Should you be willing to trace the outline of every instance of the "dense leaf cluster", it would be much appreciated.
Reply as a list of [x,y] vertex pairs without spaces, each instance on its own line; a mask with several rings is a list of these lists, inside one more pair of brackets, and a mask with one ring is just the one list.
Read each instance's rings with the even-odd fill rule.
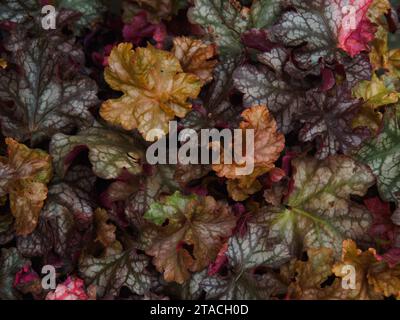
[[[47,299],[58,300],[117,299],[377,299],[400,298],[400,39],[400,1],[378,0],[91,0],[4,0],[0,1],[0,299]],[[170,120],[178,120],[178,129],[250,129],[254,129],[254,169],[250,174],[236,175],[241,163],[199,164],[150,164],[145,154],[155,140],[154,129],[168,138]],[[56,29],[43,30],[41,7],[50,4],[57,8]],[[41,287],[42,266],[55,266],[57,288],[50,289]],[[341,284],[349,265],[355,269],[355,282],[349,290]]]

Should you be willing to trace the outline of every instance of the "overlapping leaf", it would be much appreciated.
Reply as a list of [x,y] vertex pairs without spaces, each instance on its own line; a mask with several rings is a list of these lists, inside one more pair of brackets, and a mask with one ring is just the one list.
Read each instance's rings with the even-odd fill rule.
[[15,218],[15,227],[17,235],[26,235],[31,233],[35,228],[38,222],[39,215],[47,195],[47,188],[46,184],[50,181],[52,174],[52,166],[50,156],[45,152],[39,149],[30,149],[24,145],[19,143],[11,138],[7,138],[6,143],[8,147],[8,151],[7,158],[0,159],[1,163],[0,168],[2,179],[0,191],[2,196],[9,194],[10,208],[12,214]]
[[194,39],[186,37],[178,37],[174,39],[174,45],[172,52],[179,61],[184,72],[194,74],[205,83],[210,82],[212,78],[213,69],[217,63],[217,61],[213,59],[216,53],[215,50],[215,46],[211,44],[207,44],[199,40]]
[[332,60],[337,53],[337,49],[341,48],[353,57],[362,51],[368,50],[368,43],[374,38],[375,28],[367,16],[368,10],[373,0],[364,0],[360,1],[350,0],[325,0],[309,1],[293,0],[288,2],[288,6],[295,9],[284,13],[277,24],[273,28],[272,32],[274,40],[286,46],[295,47],[300,47],[295,53],[295,60],[305,69],[317,64],[321,58],[328,60]]
[[95,177],[89,168],[81,166],[76,166],[69,171],[63,180],[54,180],[49,187],[48,195],[48,199],[41,213],[37,229],[31,234],[25,237],[17,237],[17,249],[26,256],[44,256],[52,250],[60,256],[64,258],[70,258],[86,244],[80,243],[76,244],[76,238],[81,237],[80,230],[86,230],[91,224],[93,220],[93,213],[95,205],[91,196],[95,179]]
[[[376,254],[375,250],[371,248],[364,252],[358,248],[355,242],[351,240],[345,240],[343,243],[343,249],[341,261],[334,263],[333,254],[332,250],[326,248],[312,249],[308,250],[308,261],[293,261],[291,266],[289,267],[290,273],[295,274],[295,280],[289,285],[289,298],[294,299],[320,299],[375,300],[393,296],[398,299],[400,282],[398,266],[391,267],[384,261],[380,261]],[[342,278],[346,284],[345,278],[348,274],[349,270],[355,270],[354,287],[345,287],[342,283]],[[322,286],[332,274],[337,277],[331,285]]]
[[303,142],[317,140],[317,151],[316,158],[323,159],[330,155],[333,155],[340,151],[347,154],[361,145],[364,140],[369,136],[369,131],[365,128],[361,128],[353,129],[352,122],[360,106],[360,102],[356,99],[352,99],[350,89],[345,85],[334,88],[330,92],[322,93],[317,90],[309,92],[307,96],[306,103],[308,107],[306,112],[298,117],[305,123],[299,134],[299,139]]
[[247,30],[254,28],[265,28],[269,26],[273,23],[280,11],[280,1],[262,0],[254,1],[251,8],[242,6],[239,1],[213,0],[195,0],[195,6],[188,11],[189,19],[194,23],[200,24],[213,38],[218,45],[219,53],[224,56],[228,56],[232,57],[240,55],[243,49],[243,45],[241,41],[241,35]]
[[273,114],[278,124],[278,128],[284,133],[287,133],[293,129],[293,123],[296,118],[301,112],[305,104],[305,96],[306,90],[310,88],[306,85],[298,81],[287,81],[281,77],[281,68],[287,58],[287,54],[277,50],[270,54],[274,56],[270,60],[274,61],[275,72],[263,66],[246,65],[237,69],[234,74],[234,83],[236,88],[244,94],[244,106],[249,107],[255,105],[267,105]]
[[[275,121],[265,106],[253,106],[242,113],[243,120],[239,126],[243,131],[243,137],[246,130],[254,130],[254,154],[250,154],[250,150],[233,150],[238,153],[245,153],[245,164],[240,164],[235,163],[229,164],[222,163],[211,166],[218,176],[225,177],[229,179],[234,179],[228,181],[228,189],[233,199],[238,201],[246,199],[249,195],[260,189],[261,185],[256,181],[257,177],[271,170],[274,166],[275,161],[279,158],[280,154],[284,147],[284,136],[277,132],[277,126]],[[249,166],[251,162],[253,168],[252,172],[240,173],[239,168],[243,170],[245,166]]]
[[95,285],[98,297],[117,295],[123,285],[128,288],[134,293],[139,295],[143,295],[150,290],[152,279],[151,275],[146,269],[149,262],[148,257],[137,253],[135,249],[129,249],[122,252],[102,257],[97,258],[86,254],[82,255],[79,264],[79,270],[82,277],[85,281],[87,285]]
[[[0,168],[0,299],[69,300],[116,299],[352,299],[400,299],[400,182],[399,121],[400,65],[398,0],[125,0],[114,2],[99,0],[8,0],[0,3],[0,119],[2,138]],[[177,130],[192,128],[201,140],[204,129],[231,131],[234,140],[225,139],[219,164],[186,164],[179,156],[191,144],[178,140],[178,164],[156,164],[145,156],[152,142],[164,135],[169,160],[173,156],[174,134],[168,134],[171,120],[177,120]],[[53,290],[42,289],[40,271],[45,264],[56,267],[56,286]],[[49,3],[57,8],[56,29],[43,29],[41,8]],[[254,155],[249,137],[246,130],[254,130]],[[232,165],[225,156],[229,153],[234,157]],[[241,129],[241,149],[236,129]],[[199,140],[198,151],[205,145]],[[52,161],[56,174],[52,177]]]
[[132,176],[127,179],[122,179],[111,184],[103,195],[103,201],[111,210],[118,206],[117,202],[123,202],[123,210],[127,220],[134,227],[139,228],[144,224],[143,217],[144,213],[149,209],[150,205],[158,201],[162,194],[172,193],[180,188],[174,180],[174,169],[172,166],[164,165],[159,165],[151,168],[151,171],[140,177]]
[[12,300],[17,299],[19,295],[17,291],[13,287],[14,279],[15,275],[28,261],[20,255],[16,248],[12,248],[8,249],[3,248],[1,249],[0,264],[0,298],[3,300]]
[[53,136],[50,146],[50,150],[55,166],[55,170],[60,177],[64,176],[69,166],[77,155],[85,149],[89,149],[89,159],[93,166],[93,170],[96,175],[105,179],[117,178],[125,169],[132,174],[137,174],[141,172],[142,168],[140,164],[143,154],[140,147],[133,138],[125,134],[98,126],[81,132],[77,135],[73,136],[69,136],[62,134],[57,134]]
[[294,182],[293,189],[287,199],[285,207],[268,207],[263,210],[272,222],[271,228],[281,233],[282,239],[289,243],[292,251],[297,253],[303,249],[325,247],[332,248],[338,255],[341,251],[342,241],[349,237],[356,240],[368,240],[367,232],[371,223],[371,217],[369,211],[363,206],[351,200],[350,195],[364,195],[370,186],[374,184],[375,179],[368,167],[360,164],[345,156],[332,156],[323,161],[312,158],[299,158],[292,161],[294,169]]
[[399,125],[400,117],[400,109],[398,106],[386,111],[384,122],[384,126],[378,136],[365,144],[357,154],[358,159],[369,166],[377,177],[379,191],[382,198],[388,201],[397,201],[400,190],[400,169],[399,165],[400,159],[400,147],[399,143],[400,129]]
[[216,299],[232,300],[241,299],[267,299],[284,293],[286,289],[283,283],[275,273],[270,269],[263,273],[256,273],[254,269],[262,267],[267,267],[271,268],[279,266],[290,258],[290,254],[289,249],[286,243],[281,241],[275,232],[268,230],[268,225],[265,220],[259,218],[259,221],[255,220],[248,224],[247,231],[244,236],[237,235],[230,238],[226,254],[228,261],[228,275],[218,275],[205,277],[199,285],[206,291],[207,298]]
[[163,202],[152,204],[146,213],[145,218],[159,225],[164,221],[169,221],[166,225],[159,226],[153,225],[157,233],[149,247],[145,252],[149,255],[154,256],[153,262],[159,271],[164,273],[164,277],[166,281],[173,281],[182,283],[190,277],[190,272],[202,271],[216,256],[223,243],[221,239],[230,236],[235,225],[236,219],[228,206],[222,202],[217,202],[211,197],[185,196],[177,192],[171,196],[167,197]]
[[92,124],[93,118],[88,108],[94,106],[98,100],[96,95],[97,89],[95,82],[85,77],[76,74],[66,80],[59,75],[69,58],[69,54],[76,54],[71,48],[70,43],[64,43],[62,49],[56,48],[58,44],[44,39],[35,39],[26,43],[21,47],[17,46],[17,50],[14,55],[14,62],[20,66],[20,70],[8,68],[0,71],[0,118],[2,122],[2,131],[4,135],[13,137],[19,140],[30,140],[35,143],[45,138],[49,138],[56,133],[61,132],[68,133],[78,127],[86,127]]

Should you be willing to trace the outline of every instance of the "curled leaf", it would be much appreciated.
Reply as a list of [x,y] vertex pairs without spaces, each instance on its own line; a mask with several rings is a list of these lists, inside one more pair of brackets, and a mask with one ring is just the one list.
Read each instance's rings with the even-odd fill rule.
[[50,146],[50,152],[53,158],[57,174],[63,177],[74,159],[82,150],[89,149],[89,159],[93,166],[94,173],[98,176],[105,179],[116,178],[123,173],[124,168],[133,174],[137,174],[141,172],[140,160],[143,156],[141,150],[136,143],[134,139],[122,133],[97,126],[81,132],[80,134],[73,136],[69,136],[62,134],[57,134],[53,136]]
[[38,225],[34,232],[27,236],[17,238],[17,249],[25,256],[43,256],[52,251],[65,259],[72,260],[76,260],[76,253],[80,251],[86,244],[81,234],[92,224],[95,204],[91,197],[94,183],[96,178],[88,167],[76,166],[67,173],[63,180],[56,179],[49,185],[48,198],[40,216]]
[[214,260],[223,244],[222,238],[230,236],[235,225],[236,219],[227,205],[222,202],[215,201],[212,197],[184,196],[177,191],[172,196],[166,197],[163,202],[152,204],[146,213],[145,218],[160,225],[164,220],[169,222],[165,225],[160,226],[154,225],[153,228],[157,233],[152,241],[151,245],[147,248],[146,253],[154,257],[153,262],[159,271],[164,273],[164,277],[166,281],[173,281],[182,283],[190,277],[190,272],[202,271],[210,262]]
[[7,168],[8,175],[3,183],[2,191],[9,194],[10,206],[11,212],[15,218],[15,227],[17,235],[28,235],[35,229],[38,222],[40,212],[47,196],[47,188],[46,184],[50,181],[52,174],[52,166],[50,156],[45,152],[39,149],[30,149],[24,145],[19,143],[11,138],[7,138],[6,143],[8,147],[8,159],[4,159],[2,166]]
[[105,70],[105,79],[114,90],[122,91],[124,94],[121,98],[108,100],[102,104],[100,115],[107,121],[116,125],[121,125],[124,129],[129,130],[137,128],[147,141],[152,141],[156,140],[155,129],[159,133],[168,134],[169,125],[168,121],[177,116],[183,118],[191,107],[188,98],[196,98],[201,88],[201,82],[198,77],[192,74],[184,73],[177,58],[168,52],[154,48],[150,45],[146,48],[137,48],[134,52],[130,43],[122,43],[113,49],[108,60],[109,65]]
[[[255,106],[245,110],[242,114],[244,121],[240,122],[240,127],[243,131],[243,141],[245,141],[245,130],[254,130],[254,154],[250,154],[251,150],[246,150],[244,155],[246,162],[240,165],[236,163],[230,164],[214,164],[212,167],[218,176],[235,180],[232,182],[228,181],[228,189],[233,197],[233,199],[238,201],[246,199],[248,196],[258,190],[262,186],[256,180],[257,177],[271,170],[274,166],[275,161],[279,158],[280,154],[284,147],[284,136],[278,132],[276,122],[265,106]],[[250,161],[254,170],[246,175],[240,175],[238,169],[248,166]],[[236,150],[233,152],[242,152],[242,150]]]
[[177,37],[173,39],[174,45],[172,52],[179,61],[184,72],[194,74],[205,83],[210,82],[212,79],[213,70],[217,63],[217,61],[212,59],[216,54],[215,46],[212,44],[207,44],[200,40],[193,39],[188,37]]
[[353,120],[353,127],[367,126],[376,132],[379,128],[382,118],[382,114],[377,109],[383,106],[396,103],[400,99],[400,94],[394,88],[390,88],[388,84],[385,83],[385,76],[381,79],[375,73],[370,81],[360,81],[354,89],[353,87],[353,95],[357,98],[361,98],[364,102],[362,108],[357,116]]

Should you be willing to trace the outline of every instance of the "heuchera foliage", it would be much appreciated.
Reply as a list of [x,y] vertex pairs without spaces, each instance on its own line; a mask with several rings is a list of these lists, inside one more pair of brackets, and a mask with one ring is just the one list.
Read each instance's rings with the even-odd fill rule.
[[[0,299],[77,300],[104,299],[400,299],[400,30],[400,3],[396,0],[84,0],[5,0],[0,5]],[[239,177],[234,173],[239,164],[148,164],[144,154],[154,140],[153,128],[169,135],[169,120],[178,121],[178,129],[254,129],[254,172]],[[57,8],[56,29],[43,30],[41,7],[50,3]],[[41,286],[42,266],[55,266],[55,288]],[[355,282],[350,289],[341,285],[349,264],[355,269]]]

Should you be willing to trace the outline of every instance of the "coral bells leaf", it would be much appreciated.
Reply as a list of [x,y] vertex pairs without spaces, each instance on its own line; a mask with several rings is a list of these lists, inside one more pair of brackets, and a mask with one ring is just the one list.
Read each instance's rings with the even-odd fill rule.
[[18,292],[13,286],[16,274],[29,262],[18,252],[17,248],[11,248],[7,249],[3,248],[1,249],[0,264],[0,298],[3,300],[11,300],[16,299],[20,296]]
[[[0,0],[0,300],[16,299],[53,300],[145,300],[149,299],[232,300],[333,299],[337,300],[400,299],[400,83],[399,0]],[[50,264],[55,267],[55,274],[42,275]],[[51,289],[41,285],[54,277]]]
[[93,117],[88,109],[98,102],[96,83],[87,77],[75,74],[63,80],[60,74],[61,69],[67,69],[71,67],[71,62],[72,57],[83,54],[78,50],[76,51],[71,43],[67,41],[61,44],[55,40],[34,39],[25,44],[22,48],[18,48],[15,54],[15,62],[20,66],[21,70],[8,68],[0,71],[0,118],[2,122],[2,131],[5,136],[12,137],[21,141],[31,140],[35,143],[50,137],[54,134],[60,132],[69,133],[75,129],[91,125],[93,121]]
[[285,286],[275,274],[269,271],[258,273],[254,272],[255,268],[268,267],[272,268],[285,262],[290,258],[289,248],[285,243],[280,241],[273,233],[269,231],[266,221],[258,221],[254,219],[248,223],[247,231],[243,236],[237,235],[231,237],[228,244],[228,249],[226,253],[227,259],[228,277],[218,274],[206,277],[201,281],[200,286],[206,293],[208,299],[269,299],[274,296],[280,294],[286,290]]
[[372,0],[321,0],[313,1],[289,0],[287,7],[292,9],[283,14],[279,21],[273,28],[272,32],[274,39],[285,46],[296,47],[301,46],[295,53],[294,59],[304,67],[319,63],[320,57],[329,60],[333,59],[338,48],[342,49],[352,57],[365,50],[368,50],[368,43],[373,40],[376,29],[367,16],[368,9],[372,3]]
[[400,107],[397,106],[387,111],[384,121],[384,127],[377,137],[372,140],[367,142],[360,150],[357,155],[358,159],[369,166],[377,177],[379,191],[382,198],[388,201],[396,201],[399,195],[400,189],[400,168],[398,164],[400,160],[399,140],[400,136],[400,129],[399,125],[400,117]]
[[218,45],[219,53],[224,56],[234,56],[239,54],[243,51],[240,35],[248,29],[250,25],[249,13],[246,9],[233,5],[239,2],[220,0],[195,0],[195,6],[189,9],[188,16],[191,22],[200,24],[208,31]]
[[353,129],[352,122],[358,111],[360,106],[360,101],[351,97],[351,90],[345,85],[337,86],[329,92],[322,92],[315,90],[309,92],[306,99],[308,107],[308,111],[299,116],[301,122],[305,123],[299,134],[300,141],[311,141],[316,140],[318,150],[316,157],[322,159],[335,154],[339,151],[348,154],[353,150],[359,147],[365,139],[369,137],[369,130],[365,128],[359,128]]
[[400,296],[400,266],[397,265],[392,268],[384,261],[379,261],[375,249],[371,248],[363,252],[362,250],[358,249],[356,243],[352,240],[346,240],[343,242],[342,261],[335,264],[332,269],[336,276],[341,278],[346,275],[343,266],[347,265],[351,265],[355,267],[356,275],[355,279],[356,279],[355,289],[351,290],[343,290],[344,292],[340,295],[344,295],[347,299],[381,299],[384,297],[392,296],[399,298]]
[[7,67],[7,61],[3,59],[0,58],[0,68],[4,68],[3,69]]
[[211,197],[185,196],[177,192],[167,198],[162,202],[151,205],[145,216],[149,220],[159,224],[167,219],[168,223],[161,226],[155,225],[152,227],[158,232],[146,252],[149,255],[154,256],[153,262],[159,271],[164,273],[164,277],[166,281],[173,281],[182,283],[190,278],[190,272],[200,271],[205,268],[216,258],[219,251],[223,245],[222,239],[231,235],[236,223],[236,219],[229,207],[225,203],[216,201]]
[[215,46],[212,44],[207,44],[199,40],[194,39],[187,37],[178,37],[173,40],[174,46],[172,52],[179,61],[185,73],[192,73],[196,75],[205,83],[210,82],[213,77],[213,70],[217,63],[217,61],[212,59],[216,56]]
[[371,223],[371,216],[367,208],[350,199],[351,195],[363,196],[370,186],[374,185],[375,179],[368,167],[360,164],[345,156],[331,156],[323,161],[319,161],[313,158],[298,158],[291,161],[295,171],[293,178],[294,182],[293,188],[286,202],[286,207],[269,207],[262,209],[272,222],[271,228],[278,230],[286,242],[291,244],[291,248],[313,248],[326,247],[334,249],[337,256],[341,251],[342,240],[350,236],[354,239],[363,240],[369,239],[367,233]]
[[54,162],[57,175],[64,176],[75,157],[83,150],[89,149],[89,159],[93,166],[94,173],[100,177],[106,179],[116,178],[123,173],[124,169],[133,174],[139,174],[142,170],[139,162],[143,155],[141,149],[137,147],[133,138],[120,132],[98,126],[81,132],[74,136],[69,136],[62,134],[58,134],[54,135],[50,145],[50,149]]
[[[294,280],[290,284],[288,292],[289,299],[307,299],[376,300],[391,296],[399,298],[400,290],[400,265],[391,266],[386,262],[380,259],[375,249],[371,248],[365,251],[358,249],[356,243],[352,240],[343,240],[343,248],[340,261],[335,263],[332,250],[326,248],[310,249],[307,251],[308,257],[308,261],[292,261],[291,265],[283,270],[283,274],[290,277],[294,276]],[[349,266],[354,272],[354,282],[347,288],[343,286],[342,279],[344,280],[349,273]],[[333,276],[336,276],[332,284],[328,286],[321,285]]]
[[75,254],[81,250],[85,243],[76,243],[76,238],[79,239],[81,232],[86,231],[93,221],[94,204],[91,195],[96,178],[90,169],[84,166],[78,165],[71,169],[62,180],[56,179],[49,185],[48,198],[40,214],[38,226],[30,235],[17,238],[17,248],[25,257],[42,256],[52,251],[61,257],[66,258],[74,257]]
[[[10,179],[3,183],[2,192],[9,194],[10,206],[11,212],[15,218],[15,227],[17,235],[26,235],[31,233],[36,227],[41,209],[47,196],[47,185],[52,175],[52,165],[50,156],[45,152],[39,149],[30,149],[24,145],[19,143],[11,138],[7,138],[6,143],[8,147],[8,157],[2,159],[2,167],[8,168],[6,179]],[[4,168],[3,170],[3,178],[4,176]]]
[[[253,171],[246,175],[241,175],[238,169],[244,166],[236,163],[230,164],[216,164],[212,166],[213,170],[221,177],[225,177],[232,180],[228,181],[228,189],[234,200],[243,200],[256,191],[262,186],[256,181],[257,177],[271,170],[274,166],[275,161],[279,158],[280,154],[284,148],[285,140],[283,135],[277,131],[277,125],[273,117],[265,106],[254,106],[242,112],[243,121],[239,124],[245,137],[245,130],[254,130],[254,156],[250,156],[250,150],[245,150],[247,160],[252,162],[254,167]],[[242,150],[236,150],[233,152],[242,152]]]
[[109,123],[122,126],[125,130],[131,130],[137,128],[146,140],[155,141],[154,129],[158,129],[161,133],[168,134],[168,121],[177,116],[183,118],[191,108],[188,98],[196,98],[200,91],[202,85],[200,79],[192,74],[184,73],[178,59],[168,52],[154,48],[150,45],[146,48],[138,48],[133,51],[131,43],[122,43],[113,49],[108,59],[109,65],[105,70],[105,78],[107,82],[114,90],[121,91],[125,94],[117,99],[111,99],[103,103],[99,114]]
[[64,283],[57,285],[57,286],[54,292],[49,292],[46,297],[46,300],[88,300],[89,297],[85,289],[84,281],[82,279],[74,277],[68,277]]
[[133,248],[122,252],[118,252],[102,257],[96,257],[86,254],[82,255],[79,262],[79,267],[80,273],[86,284],[95,286],[98,297],[117,295],[123,285],[133,292],[137,294],[142,295],[150,289],[152,278],[146,268],[150,260],[145,255],[139,254]]
[[376,30],[374,25],[372,24],[367,15],[369,9],[374,0],[340,0],[339,7],[344,13],[338,35],[339,48],[345,51],[352,57],[353,57],[362,51],[369,50],[368,43],[374,39],[374,34]]

